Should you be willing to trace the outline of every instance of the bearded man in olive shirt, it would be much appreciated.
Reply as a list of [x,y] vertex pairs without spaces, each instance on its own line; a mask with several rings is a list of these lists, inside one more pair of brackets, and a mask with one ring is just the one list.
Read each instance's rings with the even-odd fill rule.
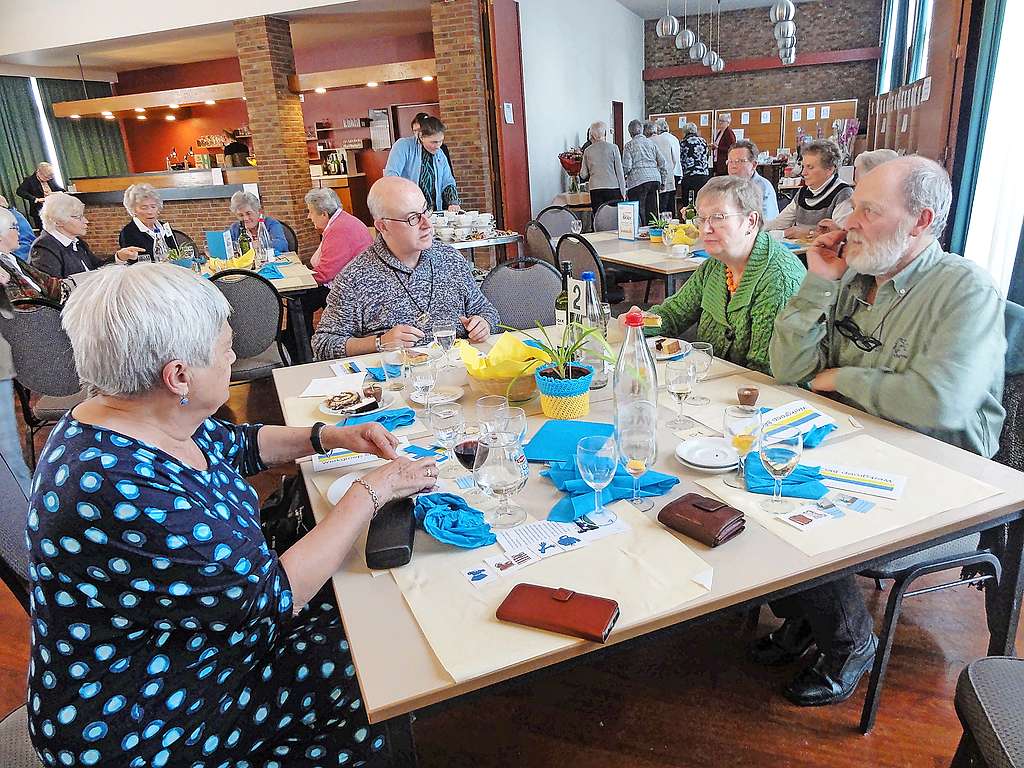
[[[784,383],[809,383],[811,390],[830,394],[865,411],[989,458],[996,452],[1004,415],[1001,405],[1006,344],[1004,332],[1004,301],[987,273],[971,261],[943,251],[936,239],[944,229],[952,195],[947,172],[931,160],[918,156],[896,159],[869,172],[857,186],[853,196],[854,211],[845,223],[847,230],[820,235],[808,252],[808,273],[801,287],[777,317],[769,351],[773,375]],[[752,656],[764,664],[782,664],[796,660],[817,644],[815,660],[788,685],[783,693],[794,703],[806,706],[836,703],[849,697],[871,664],[877,645],[872,620],[852,575],[772,603],[773,611],[786,622],[754,645]]]

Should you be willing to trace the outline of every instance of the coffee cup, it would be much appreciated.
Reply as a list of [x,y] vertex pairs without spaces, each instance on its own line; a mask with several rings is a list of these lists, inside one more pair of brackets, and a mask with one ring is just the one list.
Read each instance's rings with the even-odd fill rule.
[[441,240],[445,242],[451,242],[456,231],[451,227],[435,228],[435,235]]

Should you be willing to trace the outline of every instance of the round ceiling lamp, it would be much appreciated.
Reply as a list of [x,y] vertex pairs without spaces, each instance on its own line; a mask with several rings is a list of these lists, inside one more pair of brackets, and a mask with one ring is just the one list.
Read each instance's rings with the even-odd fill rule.
[[680,29],[680,24],[678,19],[670,13],[669,4],[669,0],[666,0],[666,11],[664,16],[659,19],[656,26],[656,33],[659,38],[674,38]]
[[792,0],[777,0],[772,7],[769,14],[772,22],[775,23],[782,21],[790,21],[794,19],[795,15],[795,7]]
[[684,27],[679,31],[675,37],[675,47],[680,50],[688,50],[696,41],[696,37],[693,31]]
[[780,52],[786,49],[790,48],[795,47],[796,43],[796,37],[795,36],[791,37],[781,38],[777,40],[778,48]]
[[796,25],[793,20],[777,22],[774,27],[774,35],[776,40],[780,40],[784,38],[795,37],[796,33]]
[[718,54],[713,50],[708,50],[706,54],[702,58],[702,64],[707,67],[711,68],[718,60]]
[[719,57],[711,67],[711,70],[715,73],[719,73],[723,71],[725,67],[725,60]]
[[691,59],[702,60],[708,50],[706,44],[699,40],[689,48],[688,54]]

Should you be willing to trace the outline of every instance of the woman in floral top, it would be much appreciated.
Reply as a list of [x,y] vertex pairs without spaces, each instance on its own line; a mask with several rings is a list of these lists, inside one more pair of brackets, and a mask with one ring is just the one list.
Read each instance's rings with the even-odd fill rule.
[[686,124],[684,128],[684,137],[680,143],[680,161],[682,169],[682,181],[677,201],[680,207],[684,208],[688,205],[691,193],[695,196],[707,182],[710,178],[709,161],[709,152],[707,143],[699,134],[696,124],[691,122]]

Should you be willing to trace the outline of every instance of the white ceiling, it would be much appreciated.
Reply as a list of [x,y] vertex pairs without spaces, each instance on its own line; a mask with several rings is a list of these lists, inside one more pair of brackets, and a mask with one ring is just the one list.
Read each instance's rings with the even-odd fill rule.
[[[665,0],[617,0],[621,5],[645,19],[657,19],[664,15],[666,6]],[[769,8],[776,0],[720,0],[720,10],[724,12],[742,9],[761,7]],[[710,9],[718,11],[719,7],[715,0],[686,0],[688,13],[696,13],[699,2],[703,13]],[[681,14],[684,0],[669,0],[669,6],[672,13],[677,16]],[[797,3],[810,0],[793,0]]]
[[[236,51],[231,22],[226,22],[74,46],[21,53],[0,57],[0,67],[4,64],[38,67],[78,67],[76,55],[80,55],[84,66],[93,70],[125,71],[142,68],[205,61],[236,56]],[[430,0],[358,0],[335,5],[280,14],[290,20],[293,45],[296,49],[308,49],[347,40],[412,35],[431,31]]]

